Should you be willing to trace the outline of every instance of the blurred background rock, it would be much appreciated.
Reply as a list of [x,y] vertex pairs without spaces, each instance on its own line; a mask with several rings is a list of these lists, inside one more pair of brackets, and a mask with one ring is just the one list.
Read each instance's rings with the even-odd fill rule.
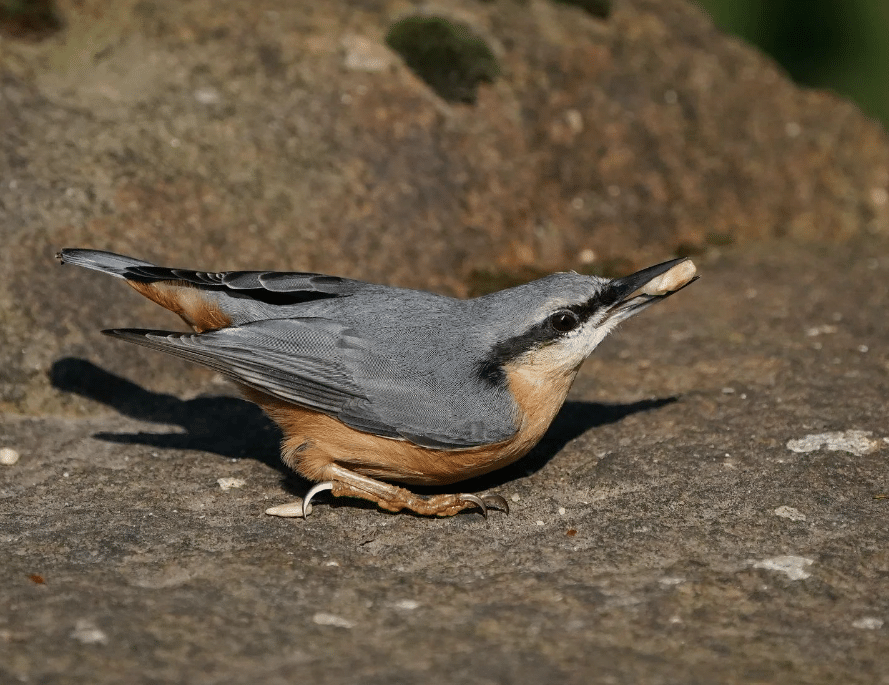
[[[207,378],[191,365],[169,374],[170,360],[96,337],[95,330],[112,325],[171,326],[168,313],[91,273],[57,267],[52,256],[65,245],[112,250],[169,265],[221,270],[243,268],[314,271],[462,295],[477,294],[565,268],[611,275],[680,255],[704,256],[774,238],[830,247],[852,239],[889,237],[889,138],[884,127],[841,96],[796,85],[773,60],[743,41],[728,38],[692,0],[452,0],[435,4],[390,0],[264,0],[248,3],[231,0],[0,0],[0,408],[40,414],[65,407],[71,399],[46,383],[52,364],[61,357],[103,359],[103,368],[176,395]],[[842,53],[854,63],[868,41],[846,32],[844,53],[817,47],[815,28],[769,19],[771,29],[820,52],[839,71]],[[873,36],[881,22],[875,10],[862,18]],[[835,13],[843,17],[863,3],[847,3]],[[806,3],[807,22],[817,21],[815,5]]]

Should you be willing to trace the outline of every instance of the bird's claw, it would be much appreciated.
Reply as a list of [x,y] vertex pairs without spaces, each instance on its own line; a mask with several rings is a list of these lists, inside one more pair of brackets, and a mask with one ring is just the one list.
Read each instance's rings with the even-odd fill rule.
[[470,494],[462,494],[458,496],[461,501],[469,502],[475,505],[481,510],[481,514],[487,519],[488,511],[489,508],[502,511],[507,514],[509,513],[509,507],[507,501],[502,496],[494,494],[488,494],[481,497]]
[[502,496],[495,494],[487,494],[482,497],[482,499],[489,508],[501,511],[508,515],[510,512],[509,506],[507,500]]
[[486,504],[482,499],[475,495],[469,494],[461,494],[457,496],[460,501],[472,503],[480,509],[483,516],[487,519],[487,508]]
[[302,510],[302,516],[305,520],[311,511],[311,507],[310,500],[318,493],[327,490],[331,490],[333,487],[333,481],[328,481],[326,482],[318,483],[310,489],[303,499]]

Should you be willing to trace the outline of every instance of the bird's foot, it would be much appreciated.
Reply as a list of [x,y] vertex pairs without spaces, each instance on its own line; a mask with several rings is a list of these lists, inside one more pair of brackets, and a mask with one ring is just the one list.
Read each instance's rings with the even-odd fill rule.
[[488,509],[497,509],[509,514],[508,502],[501,495],[489,494],[479,496],[469,493],[422,496],[403,488],[394,486],[382,496],[376,492],[371,492],[362,487],[334,480],[331,484],[332,494],[337,497],[353,497],[373,501],[383,509],[393,512],[408,510],[421,515],[445,517],[454,515],[463,510],[474,507],[479,509],[481,514],[487,519]]
[[509,513],[508,503],[501,495],[489,494],[479,496],[472,494],[443,494],[427,496],[418,495],[406,489],[364,476],[334,464],[329,466],[327,475],[331,480],[314,485],[301,502],[295,502],[271,508],[265,512],[271,515],[292,517],[299,516],[306,517],[311,510],[311,500],[319,491],[330,490],[335,497],[353,497],[371,501],[387,511],[395,512],[405,509],[423,515],[444,517],[453,515],[465,509],[476,507],[487,518],[488,509],[494,509]]

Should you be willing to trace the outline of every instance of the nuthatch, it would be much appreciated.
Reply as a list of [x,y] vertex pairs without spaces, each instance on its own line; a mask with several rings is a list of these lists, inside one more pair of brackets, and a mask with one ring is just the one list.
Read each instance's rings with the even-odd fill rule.
[[307,479],[318,482],[301,502],[269,509],[275,515],[307,515],[311,498],[319,491],[370,500],[389,511],[408,509],[420,514],[447,516],[469,507],[509,509],[499,495],[445,494],[422,496],[384,481],[421,485],[447,485],[501,468],[524,456],[542,437],[562,405],[582,362],[618,323],[696,280],[694,263],[678,258],[614,280],[561,272],[519,286],[468,300],[311,273],[254,271],[208,272],[162,267],[140,260],[98,250],[64,249],[59,260],[120,277],[141,294],[179,315],[196,333],[117,328],[103,333],[202,364],[231,378],[283,429],[282,461]]

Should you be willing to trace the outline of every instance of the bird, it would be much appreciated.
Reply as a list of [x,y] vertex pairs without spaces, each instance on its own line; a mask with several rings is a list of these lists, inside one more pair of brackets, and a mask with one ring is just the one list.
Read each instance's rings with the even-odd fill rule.
[[259,405],[282,430],[281,458],[288,467],[315,484],[301,500],[268,509],[269,514],[307,517],[313,496],[328,489],[333,496],[365,499],[390,512],[406,510],[425,516],[450,516],[467,509],[510,511],[506,499],[497,494],[446,493],[423,495],[401,486],[446,486],[502,468],[527,454],[541,439],[561,407],[583,362],[616,325],[697,280],[696,265],[686,258],[673,259],[615,279],[564,271],[479,297],[465,299],[316,273],[261,271],[205,271],[165,267],[107,251],[67,247],[56,255],[60,262],[95,270],[123,280],[137,292],[181,317],[193,332],[119,328],[101,331],[107,335],[201,364],[235,381],[245,398]]

